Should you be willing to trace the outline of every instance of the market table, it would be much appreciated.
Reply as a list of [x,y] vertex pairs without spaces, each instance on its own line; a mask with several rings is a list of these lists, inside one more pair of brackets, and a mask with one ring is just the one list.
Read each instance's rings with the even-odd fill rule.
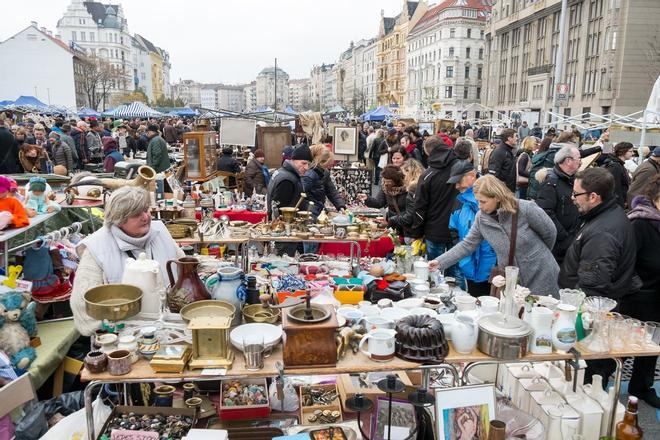
[[[284,373],[292,375],[334,375],[346,373],[371,372],[402,370],[423,370],[423,384],[428,384],[428,375],[431,369],[447,369],[454,375],[454,384],[458,384],[458,371],[453,364],[466,364],[463,374],[464,378],[473,366],[495,363],[539,362],[548,361],[575,360],[575,355],[571,353],[553,353],[545,355],[528,355],[518,360],[508,361],[495,359],[475,349],[472,353],[466,354],[456,353],[450,341],[450,351],[443,364],[425,365],[396,358],[386,362],[375,362],[360,354],[354,354],[350,351],[333,367],[284,368]],[[220,380],[234,378],[255,378],[272,377],[277,375],[276,363],[282,361],[282,348],[279,344],[264,362],[264,368],[256,371],[246,371],[244,361],[240,352],[231,347],[235,354],[233,366],[221,375],[204,375],[201,370],[186,370],[182,373],[154,373],[147,361],[142,359],[134,364],[131,372],[122,376],[113,376],[107,373],[93,374],[84,369],[81,374],[81,381],[89,383],[85,389],[85,409],[90,440],[94,440],[94,425],[92,409],[92,394],[95,387],[110,383],[171,382]],[[615,377],[615,400],[619,396],[623,359],[629,357],[660,355],[660,347],[643,351],[618,351],[601,354],[585,352],[579,354],[582,359],[615,359],[617,366]],[[611,433],[614,428],[615,413],[610,420]]]
[[[384,257],[395,249],[392,240],[387,236],[383,236],[376,240],[354,240],[358,242],[362,256],[379,257]],[[321,244],[319,250],[319,254],[331,254],[335,255],[342,254],[346,255],[350,252],[349,245],[338,241],[339,242],[326,242]]]
[[49,219],[58,214],[57,212],[53,212],[44,214],[29,218],[29,225],[21,228],[6,229],[0,232],[0,247],[1,251],[4,255],[4,265],[5,273],[7,273],[8,259],[10,253],[15,249],[9,249],[8,244],[11,239],[25,233],[31,229],[42,224]]
[[226,215],[230,221],[247,221],[248,223],[255,224],[265,221],[267,215],[265,211],[259,211],[255,212],[247,210],[233,210],[229,209],[231,210],[217,211],[214,212],[214,217],[219,219],[222,215]]
[[28,370],[31,376],[35,389],[39,389],[52,373],[56,371],[64,359],[70,347],[80,336],[74,325],[73,319],[67,319],[38,323],[38,335],[41,341],[41,345],[36,348],[37,357]]

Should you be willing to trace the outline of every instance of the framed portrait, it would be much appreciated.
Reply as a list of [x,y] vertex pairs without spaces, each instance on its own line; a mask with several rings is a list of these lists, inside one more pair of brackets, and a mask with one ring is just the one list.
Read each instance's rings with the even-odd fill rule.
[[434,135],[435,133],[435,122],[431,121],[432,122],[419,122],[418,127],[419,125],[419,133],[423,135],[425,131],[430,135]]
[[449,388],[436,388],[435,393],[436,421],[437,427],[436,434],[437,440],[451,440],[455,439],[474,440],[487,440],[489,422],[495,418],[495,389],[493,384],[480,385]]
[[[392,399],[391,432],[391,440],[402,439],[406,439],[414,429],[416,424],[416,416],[414,406],[408,401],[400,399]],[[388,419],[389,402],[388,398],[383,396],[377,399],[371,422],[371,440],[387,440],[389,428]]]
[[358,127],[349,127],[343,126],[341,127],[335,127],[333,133],[334,153],[337,154],[352,155],[357,153],[358,135]]

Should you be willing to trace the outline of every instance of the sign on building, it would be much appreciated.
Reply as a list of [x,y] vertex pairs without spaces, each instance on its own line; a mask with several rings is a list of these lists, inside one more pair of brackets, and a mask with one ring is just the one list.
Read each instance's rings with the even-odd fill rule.
[[567,83],[559,83],[555,85],[554,106],[559,107],[568,106],[568,97],[570,89],[570,85]]

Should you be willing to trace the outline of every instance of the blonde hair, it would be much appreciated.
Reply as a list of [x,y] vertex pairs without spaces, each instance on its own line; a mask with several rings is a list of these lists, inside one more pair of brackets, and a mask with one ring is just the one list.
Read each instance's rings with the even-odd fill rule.
[[319,166],[326,168],[328,164],[334,162],[334,153],[327,148],[324,144],[315,144],[310,147],[311,152],[313,160],[312,163],[312,168]]
[[413,159],[408,159],[402,164],[400,168],[404,175],[404,184],[407,190],[409,191],[416,187],[419,178],[425,169],[417,160]]
[[532,136],[528,136],[523,139],[522,146],[521,145],[522,150],[528,153],[531,153],[536,149],[538,140],[536,137]]
[[506,186],[503,182],[494,176],[490,175],[485,175],[475,181],[473,188],[475,194],[479,194],[485,197],[496,199],[499,203],[499,208],[511,213],[515,212],[517,208],[517,201],[514,195]]

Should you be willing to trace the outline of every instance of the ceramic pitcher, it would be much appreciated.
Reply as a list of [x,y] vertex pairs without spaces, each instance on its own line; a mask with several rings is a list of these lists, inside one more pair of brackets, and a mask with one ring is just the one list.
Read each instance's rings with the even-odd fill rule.
[[[211,293],[212,299],[225,301],[233,305],[235,309],[240,311],[244,302],[245,288],[243,280],[243,271],[239,268],[230,266],[219,268],[216,273],[206,279],[206,287]],[[236,326],[241,324],[241,313],[235,313],[231,325]]]
[[[174,313],[178,313],[184,305],[201,300],[210,300],[211,296],[199,277],[198,272],[199,261],[193,257],[183,257],[177,260],[169,260],[166,265],[167,272],[170,283],[167,293],[167,301],[170,311]],[[178,278],[175,284],[171,266],[173,263],[177,265]]]
[[140,288],[143,293],[140,316],[147,318],[154,318],[158,316],[161,307],[161,303],[158,292],[163,287],[163,283],[160,271],[160,266],[157,261],[146,258],[146,254],[142,251],[137,259],[127,258],[125,264],[122,283],[133,285]]
[[533,332],[532,337],[530,340],[530,351],[534,354],[547,354],[552,353],[552,326],[554,313],[549,308],[543,307],[533,307],[527,319],[528,323],[532,326]]
[[558,316],[552,328],[552,341],[555,348],[558,352],[566,352],[572,348],[575,344],[577,339],[575,323],[577,310],[575,306],[568,304],[560,303],[557,307]]

